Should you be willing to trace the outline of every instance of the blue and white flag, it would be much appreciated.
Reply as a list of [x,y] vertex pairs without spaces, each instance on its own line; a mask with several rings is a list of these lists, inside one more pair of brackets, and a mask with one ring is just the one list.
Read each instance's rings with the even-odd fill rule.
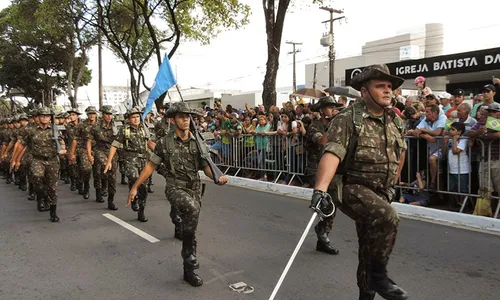
[[145,110],[142,119],[144,120],[147,115],[151,110],[154,102],[157,99],[169,89],[177,83],[167,55],[165,57],[162,63],[156,76],[154,84],[149,94],[146,104]]

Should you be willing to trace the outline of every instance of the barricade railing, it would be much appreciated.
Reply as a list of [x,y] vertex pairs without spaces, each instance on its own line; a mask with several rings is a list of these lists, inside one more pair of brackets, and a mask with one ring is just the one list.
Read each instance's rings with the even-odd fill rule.
[[[408,136],[405,139],[407,143],[406,157],[400,180],[407,184],[396,186],[408,192],[419,191],[440,195],[438,197],[448,196],[448,206],[455,206],[459,203],[459,212],[463,213],[468,203],[473,203],[474,199],[485,197],[498,200],[499,196],[493,196],[491,192],[499,190],[500,176],[500,162],[499,158],[500,140],[469,139],[466,135],[459,138],[460,146],[466,149],[455,155],[442,137],[436,137],[429,141],[419,138]],[[214,160],[226,174],[233,169],[232,175],[237,176],[243,170],[254,171],[257,175],[255,179],[263,179],[267,175],[272,174],[273,182],[283,182],[289,185],[295,178],[302,182],[307,160],[307,153],[303,137],[299,135],[289,135],[267,134],[263,135],[251,134],[243,134],[236,136],[226,136],[214,135],[212,139],[206,139],[213,155]],[[421,172],[424,176],[425,189],[410,185],[417,180],[416,172]],[[498,217],[500,206],[498,204],[492,216]],[[433,204],[430,196],[427,203],[420,203],[424,205]],[[456,200],[452,196],[461,197]]]

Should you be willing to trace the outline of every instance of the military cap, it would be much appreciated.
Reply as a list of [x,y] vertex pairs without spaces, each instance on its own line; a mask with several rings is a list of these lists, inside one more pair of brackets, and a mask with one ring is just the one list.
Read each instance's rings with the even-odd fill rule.
[[53,114],[52,110],[48,107],[41,107],[38,111],[38,116],[43,115],[53,115]]
[[324,96],[320,98],[316,104],[311,107],[311,110],[315,112],[319,112],[320,110],[321,109],[326,106],[331,105],[338,108],[345,106],[341,103],[336,102],[334,98],[331,96]]
[[184,102],[174,102],[170,107],[165,113],[165,117],[172,118],[178,113],[184,113],[188,114],[199,115],[200,113],[198,110],[189,108],[188,104]]
[[138,108],[134,107],[135,108],[128,109],[126,114],[128,119],[129,117],[133,116],[131,115],[137,114],[141,115],[142,114],[140,110]]
[[28,121],[29,119],[27,114],[24,113],[19,115],[19,120],[24,120]]
[[397,76],[391,75],[388,67],[384,63],[379,65],[373,65],[365,67],[361,73],[354,77],[351,81],[351,86],[356,90],[360,91],[363,84],[370,80],[386,80],[392,82],[392,89],[394,90],[401,86],[404,82],[403,78]]
[[68,115],[69,114],[74,113],[78,115],[82,115],[81,114],[77,108],[71,108],[67,110]]
[[97,110],[95,106],[89,106],[85,109],[85,113],[89,114],[96,113],[97,115]]
[[108,105],[105,105],[101,107],[100,112],[104,113],[105,114],[113,114],[113,110],[112,106]]

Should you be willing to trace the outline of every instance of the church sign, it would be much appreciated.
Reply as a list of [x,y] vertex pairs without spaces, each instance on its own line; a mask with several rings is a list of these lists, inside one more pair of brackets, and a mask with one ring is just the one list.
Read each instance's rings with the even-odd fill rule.
[[[413,79],[419,76],[429,77],[444,76],[453,74],[477,72],[492,70],[500,70],[500,48],[487,49],[462,53],[432,57],[414,60],[408,60],[387,64],[391,73],[405,79]],[[349,69],[345,71],[346,85],[350,85],[351,79],[362,71],[364,67]]]

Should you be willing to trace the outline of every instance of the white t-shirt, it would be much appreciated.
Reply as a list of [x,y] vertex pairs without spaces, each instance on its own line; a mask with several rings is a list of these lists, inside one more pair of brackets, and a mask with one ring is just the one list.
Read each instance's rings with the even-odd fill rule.
[[454,142],[450,139],[449,143],[448,159],[449,171],[450,174],[470,174],[470,169],[469,158],[467,153],[468,148],[468,140],[464,138],[460,138],[456,147],[463,150],[457,155],[453,154],[452,149],[452,144]]

